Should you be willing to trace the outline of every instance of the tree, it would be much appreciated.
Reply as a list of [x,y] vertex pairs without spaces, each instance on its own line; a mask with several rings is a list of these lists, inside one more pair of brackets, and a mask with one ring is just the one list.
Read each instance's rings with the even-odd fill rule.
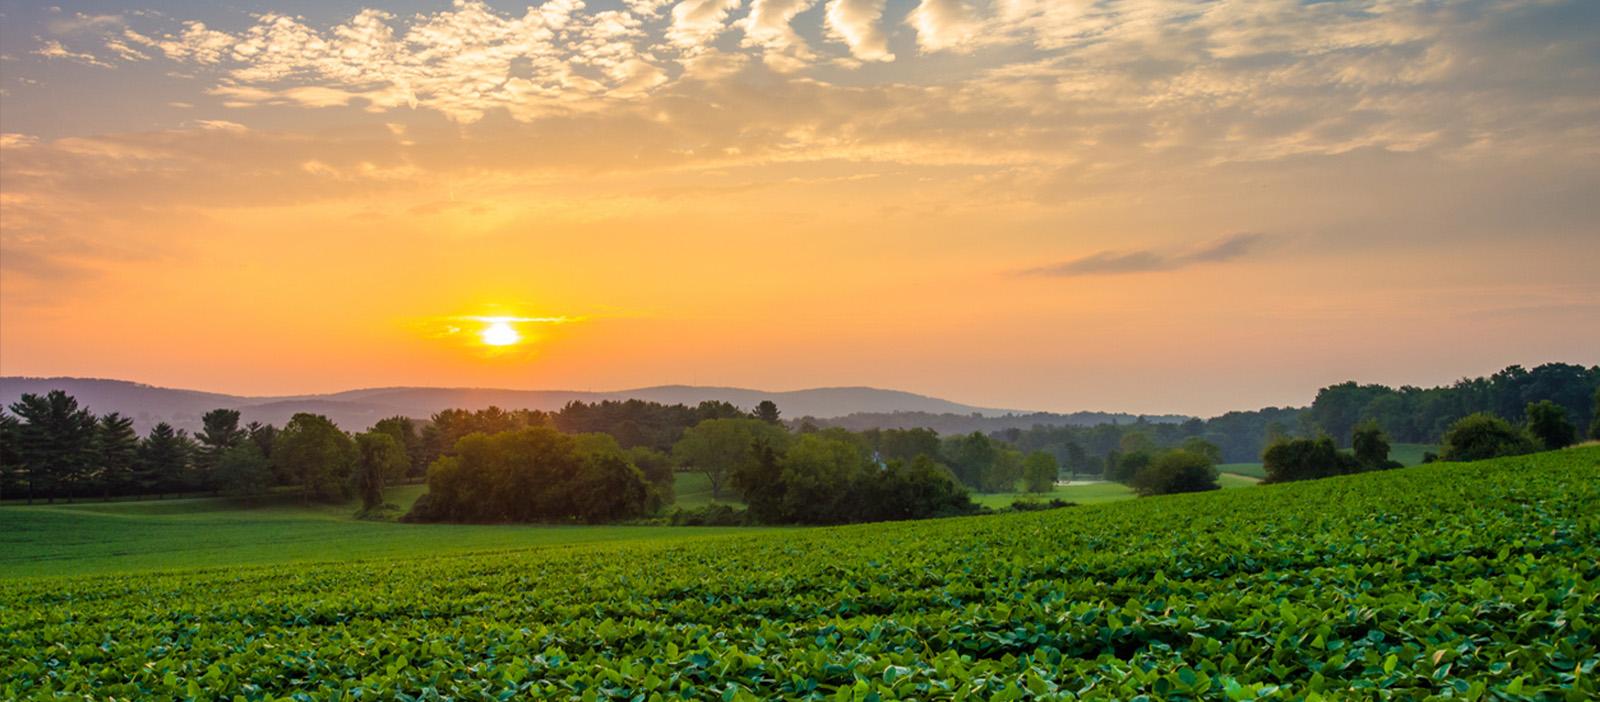
[[22,424],[16,417],[5,412],[3,407],[0,407],[0,498],[14,493],[26,474],[18,447],[18,442]]
[[136,482],[142,491],[155,493],[159,497],[168,492],[177,491],[182,488],[194,450],[193,443],[184,432],[175,429],[164,421],[155,426],[139,446],[139,467]]
[[261,455],[270,461],[273,451],[274,443],[278,432],[277,428],[271,425],[253,421],[246,425],[245,429],[250,441],[256,445]]
[[389,433],[375,429],[355,436],[356,460],[354,469],[356,486],[363,502],[362,512],[367,512],[383,505],[383,490],[386,485],[403,477],[411,466],[399,439]]
[[1215,464],[1208,455],[1183,449],[1174,449],[1157,454],[1149,465],[1141,469],[1132,479],[1131,486],[1140,496],[1206,491],[1220,489]]
[[852,442],[819,434],[800,436],[781,458],[781,511],[784,521],[801,521],[809,523],[843,523],[849,521],[853,510],[851,500],[856,497],[853,488],[870,469],[868,457],[861,447]]
[[1059,467],[1054,456],[1042,451],[1035,451],[1027,456],[1023,464],[1023,480],[1027,491],[1034,493],[1047,493],[1053,489],[1059,474]]
[[675,480],[676,472],[672,457],[664,452],[645,446],[635,446],[628,450],[628,458],[654,487],[657,497],[663,505],[675,502]]
[[1600,386],[1597,386],[1592,404],[1594,417],[1591,422],[1589,434],[1591,439],[1600,440]]
[[1390,446],[1387,435],[1375,420],[1369,419],[1357,424],[1353,431],[1351,442],[1355,459],[1361,470],[1375,470],[1399,467],[1400,463],[1389,460]]
[[214,409],[202,415],[202,430],[194,436],[200,450],[196,456],[196,466],[199,471],[198,482],[203,489],[219,490],[220,486],[216,477],[217,465],[222,453],[246,441],[249,437],[247,431],[239,426],[240,411],[231,409]]
[[1194,453],[1207,457],[1214,464],[1220,464],[1223,459],[1222,449],[1218,445],[1198,436],[1191,436],[1183,441],[1179,448]]
[[114,412],[99,418],[96,436],[96,460],[99,470],[98,480],[104,498],[108,499],[112,493],[128,492],[134,490],[138,460],[139,438],[133,428],[133,420]]
[[63,491],[70,496],[74,488],[88,477],[93,463],[98,424],[93,414],[81,408],[73,397],[60,390],[54,390],[44,395],[24,394],[9,408],[21,422],[17,429],[17,454],[26,471],[28,496],[30,504],[37,491],[46,493],[50,502]]
[[426,464],[422,462],[424,454],[422,437],[417,431],[411,418],[397,415],[380,420],[372,426],[372,431],[385,433],[394,438],[405,454],[409,466],[403,475],[420,476],[426,472]]
[[1549,399],[1527,404],[1525,411],[1527,419],[1527,431],[1548,450],[1555,450],[1567,447],[1576,442],[1576,427],[1568,420],[1566,409]]
[[216,489],[226,495],[249,498],[266,493],[272,482],[272,473],[269,461],[262,453],[256,442],[246,440],[226,449],[217,456],[214,471]]
[[1359,468],[1355,458],[1340,452],[1330,436],[1323,435],[1313,439],[1281,439],[1268,446],[1261,456],[1266,475],[1264,483],[1277,483],[1322,478],[1356,472]]
[[327,500],[347,496],[350,485],[349,478],[357,458],[354,442],[330,420],[324,416],[307,413],[296,413],[279,433],[275,441],[272,462],[279,472],[300,486],[306,500]]
[[409,521],[524,522],[578,520],[593,522],[615,520],[641,515],[650,507],[651,490],[649,483],[610,436],[591,434],[573,436],[544,425],[493,434],[475,433],[462,437],[448,453],[429,466],[428,492],[405,517]]
[[762,400],[756,407],[752,413],[753,417],[761,421],[771,424],[780,424],[780,412],[776,404],[770,400]]
[[1533,438],[1524,430],[1496,416],[1485,413],[1474,413],[1454,423],[1444,435],[1440,459],[1447,461],[1471,461],[1532,453],[1537,447]]
[[788,434],[782,427],[751,418],[720,418],[706,420],[685,431],[683,436],[673,447],[673,455],[682,465],[704,473],[710,482],[714,499],[721,499],[725,485],[734,472],[757,461],[757,445],[763,443],[777,451],[787,444]]

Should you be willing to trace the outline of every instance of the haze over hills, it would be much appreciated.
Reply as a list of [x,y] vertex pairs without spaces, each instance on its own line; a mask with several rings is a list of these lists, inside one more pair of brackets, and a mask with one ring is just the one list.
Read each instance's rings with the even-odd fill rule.
[[[889,415],[908,412],[927,417],[976,414],[993,417],[1021,412],[973,406],[907,392],[866,387],[836,387],[773,392],[741,388],[672,385],[607,392],[584,391],[406,387],[358,389],[334,393],[285,396],[245,396],[152,386],[123,380],[62,377],[52,378],[0,377],[0,402],[8,406],[23,394],[62,389],[96,413],[119,412],[134,419],[141,432],[162,421],[183,429],[196,429],[204,412],[218,408],[240,409],[243,420],[282,425],[298,411],[323,414],[350,431],[364,429],[383,417],[401,415],[423,419],[444,408],[479,409],[493,405],[508,409],[557,410],[569,402],[635,399],[672,404],[696,404],[705,400],[720,400],[748,409],[766,398],[776,402],[786,418],[837,418],[852,415]],[[1135,416],[1084,412],[1080,415],[1047,415],[1060,418],[1060,423],[1080,423],[1087,420],[1110,421],[1113,416],[1130,422]]]

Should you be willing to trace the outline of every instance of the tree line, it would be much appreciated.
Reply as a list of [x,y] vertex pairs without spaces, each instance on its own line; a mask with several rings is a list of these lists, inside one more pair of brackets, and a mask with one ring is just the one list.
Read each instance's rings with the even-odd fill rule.
[[59,389],[42,395],[24,394],[0,415],[0,497],[47,501],[198,493],[248,498],[262,495],[276,486],[293,486],[308,500],[348,499],[359,494],[366,509],[381,506],[383,487],[405,477],[411,462],[406,452],[407,438],[415,434],[410,420],[401,416],[382,420],[367,432],[350,435],[319,414],[298,413],[282,428],[253,422],[241,425],[238,410],[218,409],[205,413],[200,430],[192,434],[163,422],[154,426],[145,436],[137,436],[131,419],[114,412],[97,416]]

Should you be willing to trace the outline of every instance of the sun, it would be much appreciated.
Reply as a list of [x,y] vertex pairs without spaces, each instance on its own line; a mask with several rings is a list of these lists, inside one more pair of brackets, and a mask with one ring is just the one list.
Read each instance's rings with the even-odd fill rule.
[[515,345],[522,340],[521,334],[512,326],[508,320],[500,319],[490,319],[488,324],[480,333],[481,342],[489,346],[501,347]]

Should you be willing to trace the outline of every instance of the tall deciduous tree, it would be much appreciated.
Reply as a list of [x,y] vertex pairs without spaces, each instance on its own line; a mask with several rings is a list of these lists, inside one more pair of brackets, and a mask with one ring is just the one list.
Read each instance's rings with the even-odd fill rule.
[[354,436],[357,458],[355,468],[356,485],[363,502],[363,511],[369,511],[383,504],[383,490],[386,485],[403,477],[409,468],[409,462],[401,442],[388,432],[375,430]]
[[422,462],[424,456],[423,441],[411,418],[397,415],[380,420],[372,426],[372,431],[385,433],[394,438],[405,454],[408,466],[407,470],[395,480],[406,475],[421,476],[426,472],[426,464]]
[[1029,454],[1023,462],[1023,480],[1027,491],[1035,493],[1046,493],[1052,490],[1059,474],[1059,466],[1054,456],[1044,451],[1036,451]]
[[252,441],[244,441],[223,451],[215,463],[215,477],[217,488],[225,494],[236,497],[254,497],[265,493],[272,483],[272,473],[268,459],[264,456],[256,443]]
[[722,418],[706,420],[687,430],[674,447],[673,454],[680,464],[705,474],[711,485],[713,498],[720,499],[731,475],[742,467],[747,467],[757,460],[758,443],[763,443],[775,449],[781,449],[787,444],[788,434],[779,426],[748,418]]
[[297,412],[279,433],[274,446],[273,463],[282,475],[288,476],[300,487],[306,500],[326,500],[347,496],[350,485],[349,479],[356,461],[355,443],[326,416]]

